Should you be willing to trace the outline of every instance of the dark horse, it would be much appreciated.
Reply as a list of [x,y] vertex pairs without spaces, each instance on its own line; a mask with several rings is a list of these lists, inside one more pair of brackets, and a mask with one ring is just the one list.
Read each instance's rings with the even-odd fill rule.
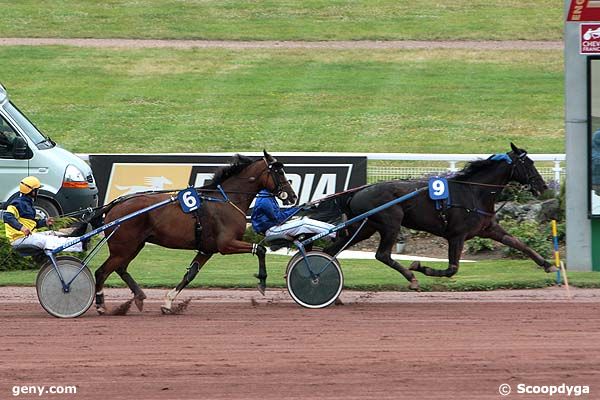
[[[179,204],[175,202],[136,217],[120,225],[108,241],[109,257],[95,272],[96,284],[96,310],[101,314],[106,312],[103,293],[104,281],[115,270],[132,291],[136,305],[141,312],[146,295],[127,271],[128,265],[142,249],[147,242],[157,244],[167,248],[197,250],[197,253],[179,285],[166,295],[165,303],[162,309],[164,313],[169,313],[174,299],[194,278],[202,267],[214,253],[229,254],[252,253],[257,255],[259,263],[258,275],[259,289],[263,293],[266,285],[265,247],[242,241],[246,226],[246,212],[259,190],[266,189],[278,197],[286,204],[292,204],[296,202],[297,197],[285,176],[283,165],[265,151],[263,157],[255,160],[239,155],[234,156],[232,164],[216,171],[211,184],[197,190],[202,194],[208,194],[212,197],[220,196],[217,186],[221,186],[229,200],[220,202],[212,201],[203,201],[198,215],[184,213]],[[150,193],[129,196],[113,203],[103,210],[106,214],[103,222],[108,223],[131,213],[169,198],[173,194],[163,193]],[[108,229],[105,234],[110,235],[113,229]]]
[[[512,152],[469,163],[464,169],[448,180],[450,192],[450,203],[436,205],[435,201],[431,200],[427,191],[422,192],[414,197],[371,216],[363,228],[352,241],[351,245],[369,238],[377,231],[380,235],[380,241],[375,258],[401,273],[410,282],[409,289],[418,290],[419,284],[412,271],[417,271],[429,276],[450,277],[458,272],[459,262],[465,241],[476,236],[492,239],[525,253],[547,272],[555,272],[555,268],[536,252],[505,231],[495,220],[495,204],[497,196],[508,183],[512,181],[528,185],[531,192],[537,196],[548,188],[526,152],[511,143]],[[449,264],[447,270],[437,270],[422,265],[415,260],[408,270],[392,259],[391,252],[400,231],[401,225],[408,228],[427,232],[447,239],[449,246],[448,254]],[[371,185],[346,195],[346,199],[337,200],[343,211],[350,218],[428,185],[426,181],[406,181],[396,180]],[[323,250],[333,256],[347,243],[342,237]],[[350,227],[349,235],[355,234],[358,224]]]

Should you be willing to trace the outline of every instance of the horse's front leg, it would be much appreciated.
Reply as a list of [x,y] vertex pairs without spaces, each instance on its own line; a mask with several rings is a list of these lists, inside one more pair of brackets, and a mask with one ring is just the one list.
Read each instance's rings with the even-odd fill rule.
[[429,276],[442,277],[451,277],[458,272],[460,259],[465,240],[464,235],[459,237],[454,237],[447,240],[449,245],[448,252],[449,264],[447,270],[441,270],[435,269],[421,265],[419,261],[415,261],[411,263],[410,270],[417,271]]
[[165,302],[163,306],[161,306],[161,310],[163,314],[170,314],[172,305],[173,302],[178,295],[188,284],[192,282],[204,264],[211,258],[212,254],[206,254],[199,252],[194,258],[192,262],[186,271],[181,281],[175,288],[168,292],[165,298]]
[[256,245],[254,253],[257,255],[259,263],[258,274],[255,275],[256,278],[259,279],[259,283],[257,287],[259,291],[263,296],[265,295],[267,274],[266,265],[266,248],[261,245]]
[[265,295],[267,274],[266,263],[266,250],[265,246],[245,242],[238,240],[232,240],[223,245],[219,245],[218,249],[221,254],[233,254],[250,253],[255,254],[258,258],[259,263],[258,274],[254,274],[259,281],[257,288],[262,295]]
[[548,273],[556,272],[557,268],[551,264],[535,251],[526,245],[517,238],[511,235],[502,228],[498,223],[494,222],[486,229],[480,232],[478,236],[485,238],[489,238],[520,251],[525,254],[535,262],[539,266],[543,268]]

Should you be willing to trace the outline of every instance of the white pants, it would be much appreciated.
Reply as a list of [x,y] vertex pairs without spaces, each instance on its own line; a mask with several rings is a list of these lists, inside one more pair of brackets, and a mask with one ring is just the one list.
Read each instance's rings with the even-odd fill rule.
[[[301,217],[303,218],[290,220],[280,225],[269,228],[266,232],[266,236],[284,234],[296,237],[302,234],[307,234],[311,233],[318,234],[329,231],[330,229],[334,228],[334,225],[324,222],[306,217]],[[336,233],[331,233],[326,235],[331,238],[335,238]]]
[[[26,245],[38,247],[45,250],[53,250],[61,246],[66,243],[75,239],[75,237],[58,236],[54,231],[45,231],[43,232],[36,232],[26,237],[17,239],[11,243],[13,247],[17,247]],[[81,242],[73,245],[63,251],[82,252],[83,250]]]

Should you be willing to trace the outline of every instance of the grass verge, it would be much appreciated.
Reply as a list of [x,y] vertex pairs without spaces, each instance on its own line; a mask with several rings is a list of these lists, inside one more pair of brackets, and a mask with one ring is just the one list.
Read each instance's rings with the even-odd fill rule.
[[[543,288],[554,284],[555,274],[546,274],[529,260],[496,260],[462,264],[459,273],[452,278],[434,278],[417,275],[423,291],[461,291],[509,289]],[[179,282],[194,255],[192,251],[170,250],[151,245],[146,247],[130,266],[129,271],[142,287],[159,287],[172,288]],[[257,259],[250,255],[221,256],[217,254],[206,264],[190,287],[227,288],[251,288],[256,286],[257,280],[252,275],[257,272]],[[341,260],[346,288],[360,290],[407,290],[407,282],[396,272],[374,260]],[[267,255],[268,287],[285,287],[284,275],[285,267],[289,258],[285,256]],[[11,271],[0,273],[0,286],[34,286],[37,271]],[[570,271],[569,280],[574,287],[600,288],[600,272],[578,272]],[[114,274],[108,280],[107,285],[113,287],[126,287],[119,277]],[[107,256],[104,249],[90,266],[95,270]],[[427,263],[433,268],[446,268],[446,263]]]

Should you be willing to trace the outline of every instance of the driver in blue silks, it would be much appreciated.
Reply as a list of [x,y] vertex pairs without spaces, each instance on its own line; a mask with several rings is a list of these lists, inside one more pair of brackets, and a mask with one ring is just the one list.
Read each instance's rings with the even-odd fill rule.
[[[317,234],[329,231],[334,225],[324,222],[306,217],[291,219],[291,217],[299,211],[299,207],[292,207],[282,210],[273,195],[264,189],[258,193],[251,218],[253,229],[258,233],[264,234],[266,236],[285,234],[296,237],[302,234]],[[328,235],[331,239],[335,237],[335,233],[331,233]]]

